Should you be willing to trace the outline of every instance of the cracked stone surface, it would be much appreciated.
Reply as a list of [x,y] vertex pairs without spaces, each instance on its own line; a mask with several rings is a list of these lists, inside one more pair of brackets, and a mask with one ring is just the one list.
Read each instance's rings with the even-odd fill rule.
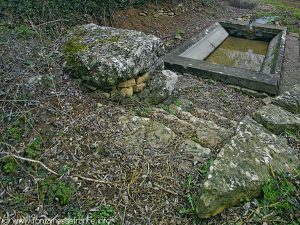
[[99,26],[95,24],[86,24],[88,25],[79,26],[73,29],[63,38],[62,51],[65,60],[64,69],[70,71],[72,75],[79,78],[86,83],[93,86],[106,89],[111,89],[119,83],[147,72],[155,71],[159,64],[159,57],[164,54],[164,47],[161,40],[153,35],[147,35],[142,32],[132,30],[118,29],[110,27]]
[[203,186],[198,195],[196,207],[197,215],[201,218],[208,218],[221,212],[225,209],[239,203],[242,198],[252,198],[260,194],[262,185],[270,178],[270,165],[274,170],[294,173],[293,169],[299,165],[299,160],[295,155],[294,150],[289,146],[284,138],[278,137],[249,117],[246,117],[238,126],[236,135],[232,138],[230,142],[223,147],[217,156],[216,160],[212,164],[207,178],[203,184]]
[[279,135],[280,134],[288,130],[289,131],[297,132],[300,128],[300,117],[281,108],[281,107],[270,104],[268,105],[261,108],[261,109],[254,113],[253,117],[257,122],[261,124],[269,130],[274,133]]
[[285,109],[293,113],[299,114],[300,112],[300,85],[296,85],[290,90],[275,98],[272,102],[274,104],[280,106]]
[[133,116],[131,117],[122,117],[118,120],[123,126],[123,130],[125,134],[124,138],[126,142],[136,147],[142,146],[145,144],[153,148],[165,147],[167,145],[176,137],[176,134],[168,127],[163,124],[144,117]]

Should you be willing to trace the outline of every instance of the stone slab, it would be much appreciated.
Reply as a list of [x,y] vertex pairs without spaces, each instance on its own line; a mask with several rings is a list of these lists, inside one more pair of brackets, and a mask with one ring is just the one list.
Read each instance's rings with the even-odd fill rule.
[[180,55],[180,56],[193,59],[199,60],[203,60],[209,56],[229,35],[227,31],[220,25],[217,26],[217,27],[193,45]]
[[275,66],[276,58],[278,51],[279,45],[280,47],[280,42],[282,34],[281,33],[272,39],[268,47],[267,53],[264,60],[261,70],[262,73],[268,73],[266,74],[274,73],[275,71]]
[[281,94],[292,89],[294,85],[300,85],[300,55],[299,40],[296,36],[288,35],[287,35],[286,39],[286,43],[284,59],[283,60],[282,71],[280,89],[280,94]]
[[300,84],[298,85],[296,85],[291,89],[280,95],[274,99],[273,98],[272,103],[281,107],[288,111],[296,114],[300,114]]
[[278,137],[247,116],[239,125],[237,129],[237,133],[220,151],[216,159],[211,166],[208,176],[198,194],[196,205],[196,213],[201,218],[207,218],[220,213],[226,208],[239,204],[242,199],[246,198],[250,199],[260,195],[262,185],[271,178],[270,167],[277,171],[294,173],[294,169],[298,167],[299,163],[299,159],[295,155],[295,150],[288,146],[286,139],[282,137]]
[[281,108],[281,107],[273,105],[274,104],[270,104],[263,107],[259,110],[253,114],[253,119],[275,134],[279,135],[285,132],[285,131],[289,131],[298,132],[300,129],[300,117]]

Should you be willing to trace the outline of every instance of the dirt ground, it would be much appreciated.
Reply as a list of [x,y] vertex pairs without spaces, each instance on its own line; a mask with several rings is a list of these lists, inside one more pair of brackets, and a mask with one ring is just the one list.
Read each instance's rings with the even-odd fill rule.
[[250,10],[243,9],[239,9],[229,6],[228,1],[217,1],[217,4],[212,8],[205,7],[195,0],[194,5],[184,4],[174,5],[160,2],[159,7],[155,4],[151,4],[144,8],[133,8],[122,11],[119,11],[114,14],[114,26],[126,29],[133,29],[142,31],[146,33],[153,34],[163,39],[167,47],[172,48],[176,45],[182,42],[183,39],[186,39],[214,23],[219,21],[239,18],[240,16],[248,14]]
[[[113,207],[120,224],[193,224],[195,220],[194,216],[180,214],[181,209],[188,207],[187,195],[196,189],[204,175],[194,170],[189,172],[180,170],[178,166],[182,161],[182,156],[177,150],[178,142],[174,141],[166,148],[150,149],[147,143],[139,149],[131,147],[123,138],[123,129],[119,122],[120,117],[126,115],[135,115],[146,107],[142,105],[122,105],[103,99],[96,99],[63,72],[56,40],[42,36],[34,36],[27,38],[1,33],[0,38],[0,125],[1,143],[4,151],[26,156],[25,147],[37,138],[41,140],[43,150],[37,160],[42,161],[46,166],[59,173],[59,177],[44,169],[41,165],[20,160],[17,162],[20,168],[13,177],[1,172],[0,193],[0,217],[9,212],[10,217],[19,217],[33,212],[40,217],[67,217],[78,211],[89,212],[97,206],[108,205]],[[233,8],[223,1],[219,1],[216,7],[204,7],[196,2],[192,5],[178,5],[164,4],[158,8],[154,3],[142,9],[131,9],[116,12],[114,16],[114,26],[121,28],[134,29],[157,35],[163,39],[168,49],[172,49],[186,39],[213,23],[222,20],[234,19],[249,14],[249,10]],[[196,78],[189,75],[180,76],[181,82],[180,96],[193,102],[197,106],[211,112],[216,112],[223,116],[238,122],[246,115],[251,114],[263,104],[261,99],[244,94],[224,84]],[[76,192],[72,197],[71,203],[63,207],[56,203],[42,201],[39,184],[41,180],[55,180],[68,182],[76,188]],[[233,224],[256,223],[249,216],[249,207],[238,206],[227,210],[212,219],[197,221],[197,224]],[[194,168],[202,168],[209,160],[200,163]],[[219,149],[215,149],[215,155]]]

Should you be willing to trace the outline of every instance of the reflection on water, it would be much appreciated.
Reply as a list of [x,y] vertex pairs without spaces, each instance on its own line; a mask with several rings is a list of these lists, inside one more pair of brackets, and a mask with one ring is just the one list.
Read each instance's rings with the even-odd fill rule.
[[234,67],[243,68],[256,71],[260,71],[264,59],[268,48],[269,43],[263,41],[251,40],[229,36],[209,57],[205,60],[214,63],[224,65],[228,65]]

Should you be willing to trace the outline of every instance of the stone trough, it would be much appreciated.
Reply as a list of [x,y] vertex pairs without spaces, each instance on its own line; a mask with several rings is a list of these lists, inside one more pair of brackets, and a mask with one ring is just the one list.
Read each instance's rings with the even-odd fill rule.
[[239,22],[220,22],[211,26],[202,32],[193,37],[171,52],[163,57],[163,60],[166,68],[181,72],[187,72],[202,77],[240,86],[254,90],[268,93],[273,95],[277,95],[279,90],[281,67],[284,54],[286,34],[287,30],[283,27],[264,25],[255,25]]

